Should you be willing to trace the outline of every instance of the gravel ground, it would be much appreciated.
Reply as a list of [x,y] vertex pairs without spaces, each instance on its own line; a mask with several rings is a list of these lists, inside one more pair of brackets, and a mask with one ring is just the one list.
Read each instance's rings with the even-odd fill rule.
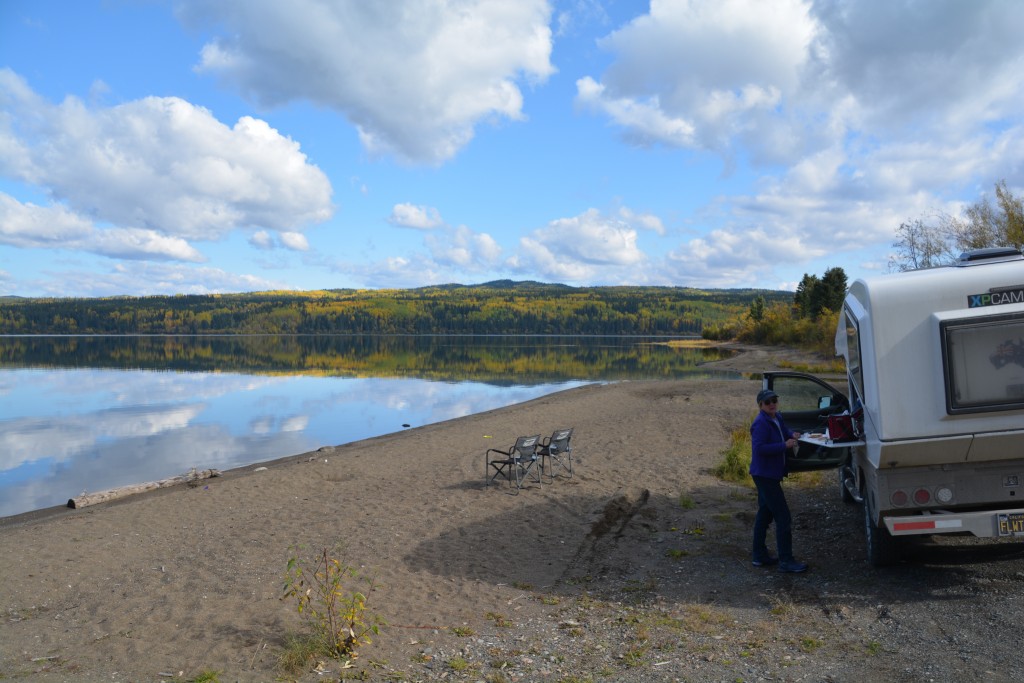
[[701,495],[691,509],[646,497],[640,490],[608,506],[604,523],[593,535],[593,552],[583,554],[558,585],[542,591],[529,586],[509,587],[508,612],[491,616],[487,627],[456,634],[436,631],[422,634],[419,662],[402,666],[400,674],[383,665],[370,680],[567,681],[829,681],[949,682],[953,681],[1024,681],[1020,637],[1016,632],[1024,589],[1024,547],[1020,543],[947,536],[915,540],[902,565],[877,570],[866,563],[860,506],[841,502],[831,471],[819,480],[788,486],[799,556],[812,564],[806,575],[788,575],[750,565],[745,552],[753,510],[753,492],[729,485]]

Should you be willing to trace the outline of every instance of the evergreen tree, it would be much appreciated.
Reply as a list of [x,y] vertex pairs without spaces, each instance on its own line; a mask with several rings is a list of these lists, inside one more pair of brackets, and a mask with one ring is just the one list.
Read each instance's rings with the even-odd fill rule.
[[846,295],[847,285],[847,277],[844,270],[840,267],[834,267],[825,271],[824,275],[819,285],[822,290],[822,299],[823,309],[835,312],[840,310]]
[[765,305],[765,300],[763,295],[759,295],[750,303],[749,318],[756,323],[760,323],[764,319]]
[[834,267],[827,270],[822,278],[805,273],[794,295],[794,305],[799,318],[815,320],[824,311],[834,312],[840,310],[846,293],[847,283],[847,277],[844,270],[840,267]]
[[816,304],[814,292],[818,289],[820,282],[819,278],[815,275],[805,274],[796,290],[794,297],[794,304],[797,310],[799,317],[806,318],[815,318],[819,309],[815,308]]

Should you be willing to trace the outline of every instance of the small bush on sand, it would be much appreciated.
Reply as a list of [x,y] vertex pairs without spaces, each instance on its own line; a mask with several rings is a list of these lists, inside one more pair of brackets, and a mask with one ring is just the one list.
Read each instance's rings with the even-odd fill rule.
[[754,418],[752,417],[744,425],[733,430],[730,436],[730,442],[728,446],[722,453],[722,460],[714,470],[714,474],[724,480],[749,486],[753,485],[749,472],[751,453],[750,426]]
[[219,683],[219,672],[215,671],[204,671],[197,675],[196,677],[189,679],[189,683]]
[[[297,604],[297,610],[306,620],[312,631],[312,636],[308,642],[308,654],[329,656],[348,660],[355,659],[358,646],[371,643],[370,634],[377,634],[384,620],[366,610],[367,594],[374,589],[374,579],[363,576],[357,568],[350,566],[333,556],[326,547],[311,560],[301,558],[298,552],[288,560],[283,599],[294,598]],[[356,586],[365,586],[365,592],[359,591]]]

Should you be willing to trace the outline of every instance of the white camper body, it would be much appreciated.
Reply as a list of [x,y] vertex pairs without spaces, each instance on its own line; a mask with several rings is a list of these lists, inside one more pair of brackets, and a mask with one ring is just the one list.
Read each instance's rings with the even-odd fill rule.
[[1024,535],[1024,260],[1017,254],[963,261],[956,266],[915,271],[854,282],[848,292],[836,337],[836,351],[846,359],[851,403],[863,405],[863,445],[852,449],[852,470],[867,508],[866,524],[883,525],[890,536],[930,533],[969,532],[977,536]]
[[[900,536],[920,534],[969,533],[979,537],[1024,536],[1024,260],[1017,250],[984,250],[966,253],[957,265],[855,280],[848,290],[836,335],[836,352],[846,360],[849,397],[821,397],[821,409],[834,413],[837,399],[854,414],[862,406],[862,418],[856,421],[860,440],[844,446],[848,454],[840,466],[844,499],[863,502],[869,561],[880,566],[899,558]],[[777,385],[783,380],[777,375],[766,383]]]

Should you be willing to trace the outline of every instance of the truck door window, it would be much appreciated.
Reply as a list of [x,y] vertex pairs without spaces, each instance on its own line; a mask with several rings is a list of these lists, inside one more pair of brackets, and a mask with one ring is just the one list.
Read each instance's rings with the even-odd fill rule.
[[798,377],[791,377],[779,376],[774,379],[773,388],[781,397],[780,410],[783,414],[795,412],[818,412],[822,403],[822,396],[825,390],[823,386],[815,382]]

